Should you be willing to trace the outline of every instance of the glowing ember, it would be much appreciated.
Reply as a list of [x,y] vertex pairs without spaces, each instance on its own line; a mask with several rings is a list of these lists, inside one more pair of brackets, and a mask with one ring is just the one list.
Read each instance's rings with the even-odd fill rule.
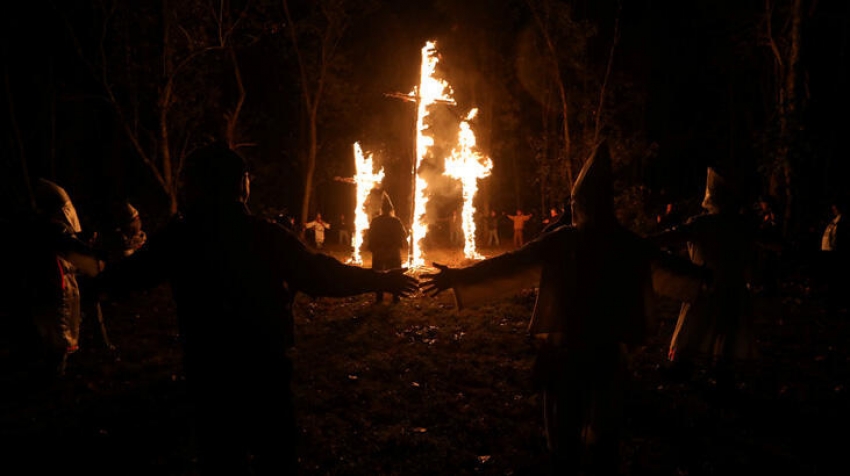
[[462,187],[463,206],[461,215],[464,237],[464,253],[467,258],[478,259],[484,259],[477,251],[475,241],[476,233],[475,229],[473,200],[478,188],[478,179],[489,176],[492,169],[492,161],[475,151],[476,138],[468,123],[477,113],[477,109],[472,109],[466,119],[460,123],[458,142],[451,154],[445,161],[445,174],[461,181]]
[[363,243],[363,231],[369,228],[371,218],[366,210],[366,201],[369,196],[371,191],[381,183],[384,177],[384,172],[381,168],[376,175],[373,171],[373,161],[371,153],[365,156],[359,143],[354,143],[354,149],[356,172],[354,179],[356,186],[356,198],[355,215],[353,235],[354,245],[353,243],[354,250],[350,262],[360,264],[362,261],[360,253],[360,249]]

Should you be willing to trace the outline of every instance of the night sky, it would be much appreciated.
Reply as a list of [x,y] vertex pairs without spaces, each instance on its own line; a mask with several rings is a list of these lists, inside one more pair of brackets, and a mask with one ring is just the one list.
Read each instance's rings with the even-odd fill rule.
[[[629,171],[628,182],[684,199],[700,194],[707,165],[730,171],[746,183],[751,196],[765,192],[765,168],[775,148],[773,130],[776,123],[776,65],[764,33],[764,1],[627,1],[619,2],[569,2],[573,18],[596,30],[574,62],[589,65],[586,77],[575,75],[573,62],[562,60],[564,82],[573,93],[594,91],[589,85],[608,62],[615,23],[620,29],[608,88],[613,92],[607,103]],[[522,71],[522,64],[536,64],[523,43],[536,24],[524,1],[432,2],[374,2],[374,9],[354,15],[338,45],[344,56],[329,87],[319,125],[320,145],[313,211],[322,209],[327,216],[348,209],[350,190],[332,177],[352,173],[351,145],[356,139],[375,152],[387,172],[389,192],[406,200],[412,156],[412,105],[386,97],[385,93],[411,91],[417,80],[420,48],[429,38],[437,41],[461,111],[475,105],[491,116],[487,131],[479,131],[495,164],[486,200],[495,208],[511,209],[516,203],[535,211],[542,207],[531,138],[541,135],[546,108],[530,80],[538,71]],[[94,73],[84,62],[93,57],[101,19],[87,2],[33,2],[18,4],[3,18],[3,195],[14,210],[26,203],[26,177],[48,176],[68,187],[83,214],[96,215],[104,204],[123,197],[135,201],[153,218],[167,213],[167,201],[148,169],[141,163]],[[240,150],[255,166],[254,207],[300,207],[303,170],[297,158],[305,146],[298,76],[278,2],[253,2],[237,39],[237,52],[247,93],[239,139],[247,145]],[[846,167],[840,147],[848,102],[846,83],[848,5],[841,1],[804,1],[800,78],[805,104],[795,141],[797,182],[811,217],[820,213],[826,195],[842,189]],[[130,73],[109,77],[116,89],[155,88],[159,77],[152,68],[162,41],[158,5],[126,10],[132,20],[121,35],[107,36],[112,62]],[[208,117],[175,134],[173,150],[190,148],[216,135],[232,98],[232,79],[225,68],[215,74],[195,76],[192,94],[175,98],[180,106],[209,111]],[[151,96],[141,96],[134,125],[154,132],[157,123]],[[788,22],[776,22],[773,33],[780,47],[787,34],[780,28]],[[140,135],[150,151],[157,138],[148,132]],[[295,21],[307,14],[301,3],[294,2]],[[578,135],[583,111],[570,120]],[[82,55],[76,50],[68,29],[80,40]],[[775,2],[780,16],[791,2]],[[120,82],[132,78],[131,88]]]

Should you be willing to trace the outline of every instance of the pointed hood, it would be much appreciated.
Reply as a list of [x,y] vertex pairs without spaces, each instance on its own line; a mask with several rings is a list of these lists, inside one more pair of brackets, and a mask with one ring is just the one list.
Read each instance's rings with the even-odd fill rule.
[[595,150],[593,154],[584,164],[574,184],[571,197],[572,207],[572,224],[578,228],[606,226],[616,223],[616,218],[613,206],[613,189],[612,185],[613,177],[610,152],[607,143],[603,141]]
[[388,215],[394,211],[394,206],[392,201],[388,194],[383,193],[381,203],[381,213]]
[[731,211],[735,204],[736,200],[736,194],[731,182],[712,167],[707,168],[705,195],[701,206],[710,213],[714,214],[722,212]]
[[69,195],[64,188],[54,182],[40,177],[34,189],[36,207],[39,214],[47,219],[62,225],[72,232],[77,233],[81,233],[81,226],[78,215]]

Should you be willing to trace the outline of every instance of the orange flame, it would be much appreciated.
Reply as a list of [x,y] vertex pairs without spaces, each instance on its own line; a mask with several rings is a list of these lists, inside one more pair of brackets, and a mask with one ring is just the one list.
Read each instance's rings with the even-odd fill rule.
[[435,42],[429,40],[421,50],[420,82],[416,93],[411,95],[418,96],[416,148],[417,152],[414,203],[414,208],[409,266],[424,266],[424,260],[420,246],[428,230],[425,213],[428,199],[427,183],[418,173],[421,165],[434,143],[434,138],[426,134],[428,127],[425,122],[426,117],[430,114],[429,107],[440,101],[454,103],[451,87],[447,82],[434,76],[438,60]]
[[[424,267],[424,260],[420,246],[428,230],[426,219],[426,206],[429,198],[427,181],[419,175],[420,166],[434,144],[434,137],[430,136],[425,119],[430,115],[430,108],[439,103],[455,105],[452,87],[445,81],[435,77],[436,66],[439,61],[435,42],[429,40],[421,50],[420,84],[417,91],[409,94],[418,101],[417,122],[415,184],[412,240],[408,267]],[[484,258],[476,251],[473,198],[477,190],[477,180],[488,176],[492,168],[491,160],[475,152],[476,138],[468,123],[478,111],[474,108],[460,124],[458,143],[445,163],[445,174],[461,181],[463,188],[463,198],[462,223],[465,240],[464,251],[466,257],[476,259]]]
[[362,263],[360,249],[363,243],[363,231],[369,228],[370,224],[370,218],[366,208],[366,203],[371,191],[381,183],[384,177],[384,172],[382,167],[377,173],[373,173],[374,167],[372,154],[364,154],[359,143],[354,143],[354,149],[356,173],[354,177],[354,182],[356,185],[356,200],[354,226],[353,234],[354,250],[351,258],[349,262],[358,264]]
[[473,204],[473,199],[478,189],[478,180],[489,176],[492,169],[492,162],[490,158],[483,156],[475,150],[476,144],[476,138],[469,124],[470,120],[474,118],[477,113],[477,109],[472,109],[465,120],[460,123],[458,142],[451,154],[445,161],[445,174],[459,180],[462,186],[463,209],[461,214],[464,239],[464,251],[465,257],[473,259],[481,259],[485,258],[477,251],[475,240],[476,230],[474,219],[475,208]]

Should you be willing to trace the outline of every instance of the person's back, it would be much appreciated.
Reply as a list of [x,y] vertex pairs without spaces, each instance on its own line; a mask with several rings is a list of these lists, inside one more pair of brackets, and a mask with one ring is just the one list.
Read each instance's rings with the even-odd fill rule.
[[381,274],[359,267],[346,265],[327,255],[312,251],[294,232],[272,221],[252,215],[246,206],[249,189],[247,166],[240,156],[224,145],[215,144],[192,153],[184,167],[184,213],[148,239],[144,246],[127,258],[106,268],[98,279],[101,290],[107,293],[153,286],[168,281],[176,305],[187,383],[194,408],[201,474],[296,474],[297,462],[294,443],[297,437],[291,390],[292,363],[287,353],[293,344],[292,303],[297,292],[318,296],[345,296],[387,289],[404,295],[415,289],[416,278],[390,273]]
[[[372,256],[372,269],[379,270],[388,270],[401,268],[402,264],[401,252],[406,242],[407,232],[401,220],[395,216],[390,200],[385,200],[382,206],[382,213],[371,220],[368,232],[368,248]],[[379,291],[376,295],[376,302],[381,302],[383,298],[383,293]],[[393,295],[393,301],[397,303],[400,297]]]
[[618,223],[613,206],[610,154],[607,147],[600,146],[582,168],[572,190],[571,224],[559,223],[522,247],[457,269],[435,264],[440,273],[425,275],[424,292],[434,295],[452,287],[458,309],[485,304],[504,297],[521,288],[537,288],[537,295],[528,332],[535,340],[536,357],[531,380],[541,393],[547,442],[550,450],[551,474],[618,474],[624,414],[624,391],[629,378],[627,363],[630,351],[645,344],[651,328],[651,313],[647,313],[654,292],[690,299],[705,279],[700,269],[682,258],[675,260]]
[[292,321],[288,319],[292,296],[279,288],[280,282],[297,280],[295,273],[310,273],[310,269],[293,268],[296,259],[283,259],[286,252],[275,240],[287,240],[293,249],[297,249],[298,238],[278,225],[246,213],[240,203],[220,210],[209,216],[187,216],[169,225],[160,239],[151,243],[152,247],[161,246],[166,247],[162,256],[167,258],[161,265],[167,269],[179,315],[180,330],[186,344],[188,371],[205,373],[209,371],[211,377],[228,369],[237,371],[250,361],[252,367],[275,364],[282,352],[292,344]]
[[405,244],[406,236],[406,231],[401,221],[393,215],[383,214],[374,218],[370,224],[369,233],[369,248],[373,255],[373,261],[376,254],[379,261],[398,261],[398,266],[400,266],[401,260],[400,253]]

